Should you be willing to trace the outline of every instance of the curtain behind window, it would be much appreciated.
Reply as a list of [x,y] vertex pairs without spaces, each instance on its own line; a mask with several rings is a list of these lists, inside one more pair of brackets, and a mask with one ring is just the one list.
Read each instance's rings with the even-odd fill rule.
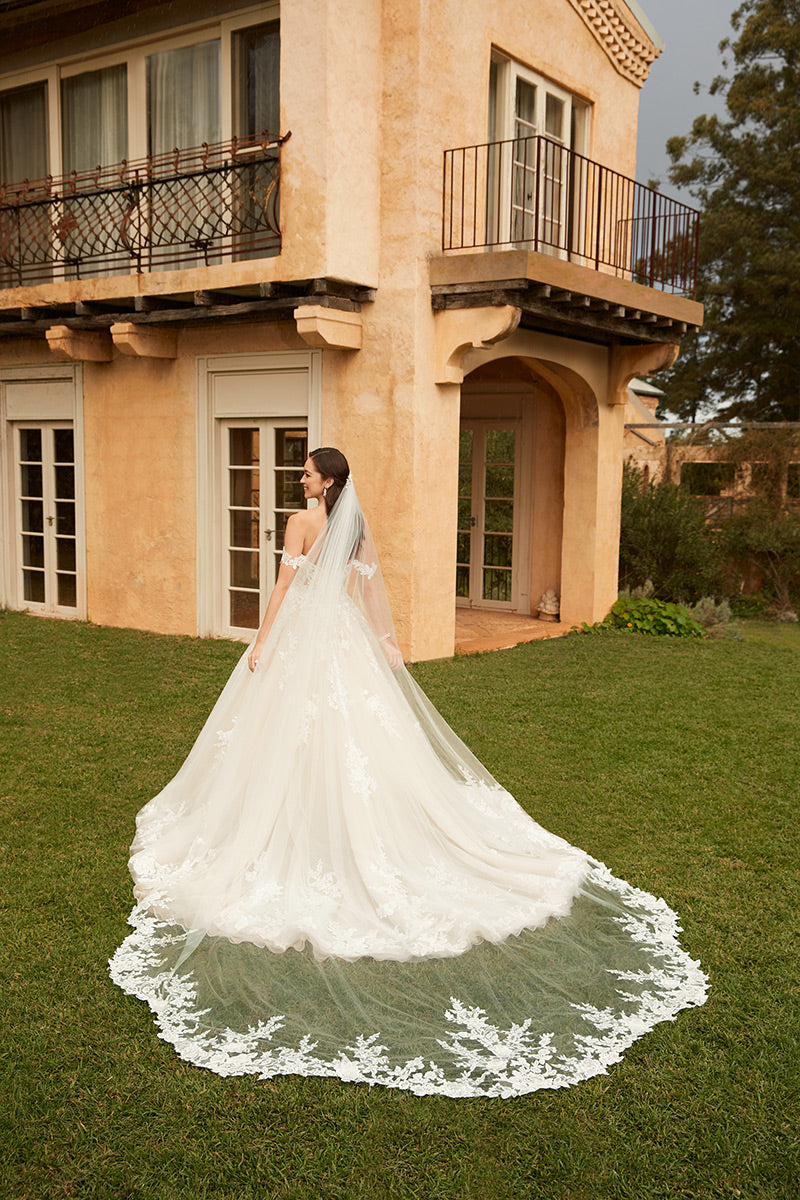
[[176,148],[184,149],[221,140],[219,95],[220,41],[213,41],[155,54],[147,57],[148,121],[148,137],[150,154],[164,154]]
[[125,63],[102,70],[87,72],[64,80],[61,86],[62,108],[62,145],[63,167],[65,173],[90,171],[99,166],[109,166],[127,157],[127,72]]
[[0,181],[7,184],[21,182],[26,179],[33,181],[42,179],[47,173],[47,118],[46,83],[41,83],[0,94]]

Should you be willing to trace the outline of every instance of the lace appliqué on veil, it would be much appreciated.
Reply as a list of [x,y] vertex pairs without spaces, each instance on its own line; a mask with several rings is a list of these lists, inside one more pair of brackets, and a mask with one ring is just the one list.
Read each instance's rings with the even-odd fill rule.
[[377,563],[367,564],[357,559],[353,559],[350,564],[355,571],[360,575],[366,578],[371,579],[375,574],[377,570]]

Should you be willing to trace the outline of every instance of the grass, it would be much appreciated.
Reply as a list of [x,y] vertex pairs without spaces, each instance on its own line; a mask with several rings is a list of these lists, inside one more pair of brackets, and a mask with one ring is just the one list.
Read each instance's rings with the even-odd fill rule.
[[800,1193],[798,1053],[798,852],[800,627],[747,623],[744,641],[694,643],[621,634],[601,638],[577,635],[497,653],[417,666],[414,672],[445,716],[491,769],[543,823],[607,862],[616,873],[667,898],[684,919],[684,943],[712,975],[710,1000],[642,1039],[609,1074],[571,1089],[508,1101],[429,1098],[324,1079],[223,1079],[183,1063],[156,1037],[149,1011],[108,982],[105,961],[125,934],[131,891],[124,863],[136,811],[177,769],[241,649],[230,643],[171,638],[0,613],[0,799],[2,806],[3,1005],[0,1200],[229,1200],[361,1198],[385,1200],[788,1200]]

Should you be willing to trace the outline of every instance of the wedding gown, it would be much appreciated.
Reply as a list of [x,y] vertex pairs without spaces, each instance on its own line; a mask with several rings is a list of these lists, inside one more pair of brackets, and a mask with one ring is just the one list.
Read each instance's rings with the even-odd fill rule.
[[393,636],[377,559],[352,483],[348,482],[309,555],[288,562],[297,570],[252,675],[243,654],[179,773],[139,814],[130,863],[137,901],[129,921],[134,928],[109,963],[113,981],[151,1006],[162,1037],[186,1060],[222,1075],[319,1075],[450,1096],[510,1096],[569,1085],[605,1071],[633,1041],[659,1022],[705,1000],[706,976],[678,944],[678,919],[664,902],[613,877],[606,867],[537,824],[489,774],[437,713],[403,667],[391,670],[381,644]]

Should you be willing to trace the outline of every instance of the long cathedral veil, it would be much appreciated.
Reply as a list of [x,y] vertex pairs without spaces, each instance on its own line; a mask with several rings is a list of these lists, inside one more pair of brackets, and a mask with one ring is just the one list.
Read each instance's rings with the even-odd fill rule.
[[452,1096],[510,1096],[569,1084],[606,1070],[646,1029],[705,999],[706,976],[679,946],[677,918],[664,902],[613,877],[604,866],[533,822],[461,742],[398,662],[391,618],[374,542],[351,481],[347,483],[310,552],[299,563],[253,676],[243,655],[179,773],[139,814],[130,863],[138,902],[129,919],[134,929],[110,961],[112,979],[152,1007],[162,1035],[184,1059],[222,1074],[322,1075]]

